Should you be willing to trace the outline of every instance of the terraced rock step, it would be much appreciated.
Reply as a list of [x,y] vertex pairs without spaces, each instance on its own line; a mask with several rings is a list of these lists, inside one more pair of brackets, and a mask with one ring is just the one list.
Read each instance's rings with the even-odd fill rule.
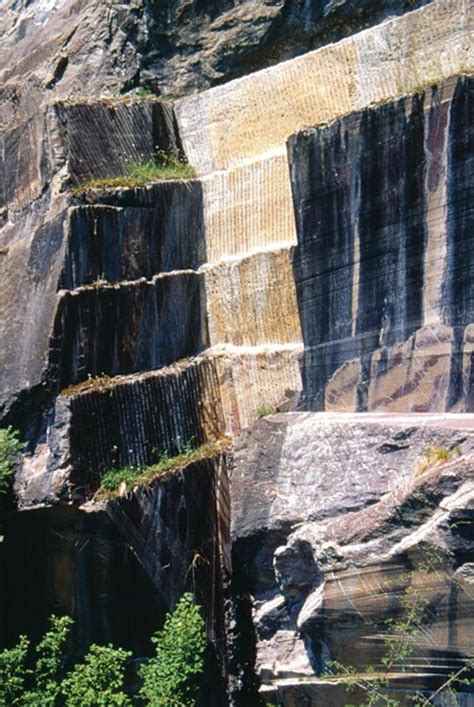
[[112,375],[155,369],[187,356],[195,355],[208,346],[207,326],[203,300],[203,276],[193,271],[180,271],[155,276],[150,280],[86,286],[71,292],[60,292],[58,306],[50,350],[49,378],[62,388],[86,379],[88,375]]
[[66,237],[67,245],[59,289],[73,289],[100,279],[116,282],[144,277],[148,279],[161,272],[184,269],[196,269],[206,261],[206,247],[202,209],[202,187],[198,181],[176,182],[158,183],[146,188],[105,191],[101,190],[89,191],[80,199],[86,203],[69,209]]
[[26,458],[19,478],[17,491],[22,508],[33,507],[72,498],[84,499],[98,486],[100,475],[104,470],[126,466],[140,467],[156,463],[164,452],[173,455],[188,445],[194,447],[218,439],[225,434],[234,434],[255,420],[259,414],[266,414],[277,408],[290,409],[297,403],[301,386],[300,368],[301,346],[269,346],[256,348],[220,347],[195,358],[183,361],[157,371],[128,376],[94,378],[66,389],[55,402],[45,442],[38,445],[33,456]]
[[301,335],[292,268],[292,259],[293,247],[257,253],[247,257],[226,261],[214,266],[203,268],[205,279],[207,308],[209,323],[209,338],[211,346],[217,344],[254,345],[300,343]]
[[438,0],[421,9],[390,20],[346,39],[270,68],[181,100],[176,105],[177,118],[186,154],[201,175],[255,160],[255,156],[282,149],[286,140],[295,130],[328,122],[367,106],[415,91],[426,82],[439,81],[474,66],[474,57],[470,39],[474,14],[469,0]]

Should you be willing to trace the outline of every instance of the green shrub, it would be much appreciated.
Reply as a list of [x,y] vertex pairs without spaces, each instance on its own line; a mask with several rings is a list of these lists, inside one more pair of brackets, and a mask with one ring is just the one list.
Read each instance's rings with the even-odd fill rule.
[[136,480],[139,470],[134,467],[125,467],[118,469],[112,469],[105,472],[101,479],[101,488],[102,488],[108,491],[115,491],[124,482],[128,485],[133,485],[134,480]]
[[131,657],[131,653],[119,648],[115,648],[111,645],[105,646],[100,646],[93,644],[90,648],[82,663],[78,664],[62,683],[61,690],[65,698],[65,706],[70,707],[127,707],[133,704],[123,690],[125,679],[125,668],[127,660]]
[[19,439],[19,433],[10,426],[0,430],[0,494],[7,492],[11,487],[15,469],[15,462],[17,461],[24,449],[24,445]]
[[14,647],[10,649],[6,649],[0,652],[0,707],[8,707],[22,704],[22,696],[24,692],[27,678],[27,667],[26,665],[30,643],[26,636],[20,636],[18,644]]
[[204,624],[199,608],[193,604],[193,599],[191,593],[186,593],[180,599],[174,612],[167,615],[163,629],[155,634],[152,639],[157,655],[141,667],[139,671],[144,683],[139,693],[151,707],[193,707],[199,686],[198,679],[203,671],[204,654],[206,643]]
[[60,692],[60,682],[64,676],[65,660],[65,647],[74,621],[68,616],[59,617],[52,615],[51,620],[51,628],[44,636],[36,648],[36,654],[37,658],[34,673],[35,690],[28,694],[29,704],[44,705],[54,705]]

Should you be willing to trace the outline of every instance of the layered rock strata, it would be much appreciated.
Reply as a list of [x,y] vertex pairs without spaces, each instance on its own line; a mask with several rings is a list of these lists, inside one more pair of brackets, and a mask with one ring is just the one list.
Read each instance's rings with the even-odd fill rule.
[[[472,652],[472,513],[474,436],[472,416],[323,415],[304,413],[270,416],[239,438],[234,447],[231,478],[232,496],[232,529],[240,602],[247,591],[254,619],[248,627],[242,661],[241,704],[258,699],[249,692],[254,668],[261,683],[261,693],[267,701],[283,704],[344,704],[349,699],[361,704],[368,692],[359,689],[355,696],[344,691],[344,676],[330,680],[321,676],[330,659],[339,661],[347,669],[355,669],[361,684],[370,668],[390,672],[391,686],[404,705],[416,689],[432,690],[465,664]],[[405,620],[408,611],[426,612],[422,628],[411,632],[408,658],[398,656],[388,668],[383,666],[391,633],[389,619]],[[450,451],[444,464],[420,471],[419,460],[433,444]],[[255,632],[255,666],[250,659],[252,626]],[[250,671],[245,676],[245,657],[250,661]]]
[[471,374],[474,264],[470,223],[473,218],[471,189],[474,173],[473,135],[474,82],[468,76],[449,81],[424,93],[353,114],[324,128],[304,131],[290,140],[290,158],[298,235],[294,269],[305,346],[304,391],[308,407],[321,410],[375,410],[404,411],[471,410],[474,397]]

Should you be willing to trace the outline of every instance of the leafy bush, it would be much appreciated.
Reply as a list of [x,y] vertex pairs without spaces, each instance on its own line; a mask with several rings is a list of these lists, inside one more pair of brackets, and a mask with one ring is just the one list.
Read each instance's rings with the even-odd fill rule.
[[156,657],[139,668],[143,683],[140,693],[151,707],[193,707],[198,689],[198,679],[203,670],[203,662],[206,640],[203,618],[198,607],[193,604],[193,598],[189,592],[181,597],[173,614],[168,614],[163,629],[157,632],[152,639],[156,649]]
[[29,638],[21,636],[16,647],[0,651],[0,707],[59,707],[130,707],[137,703],[159,707],[192,707],[198,687],[197,679],[203,670],[203,658],[206,642],[204,623],[198,607],[193,604],[192,594],[183,594],[174,613],[168,614],[163,629],[155,634],[152,640],[156,648],[156,656],[140,667],[140,672],[143,682],[139,698],[130,698],[125,691],[126,664],[133,654],[120,648],[93,644],[84,658],[66,676],[65,671],[66,652],[65,648],[73,623],[69,617],[51,617],[51,627],[37,646],[33,657]]
[[90,648],[82,663],[78,664],[62,683],[61,690],[65,698],[66,707],[127,707],[133,703],[123,690],[124,684],[125,664],[132,654],[124,650],[110,646],[101,646],[93,644]]
[[19,439],[19,433],[10,426],[0,430],[0,494],[7,492],[11,486],[15,468],[15,463],[24,449],[24,445]]
[[21,636],[18,643],[14,648],[3,650],[0,654],[0,707],[6,707],[18,705],[22,703],[21,698],[24,692],[27,678],[27,669],[26,664],[30,643],[26,636]]

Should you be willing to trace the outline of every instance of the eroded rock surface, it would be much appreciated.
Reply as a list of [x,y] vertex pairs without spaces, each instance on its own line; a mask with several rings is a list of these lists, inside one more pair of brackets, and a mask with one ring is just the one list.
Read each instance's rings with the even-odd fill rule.
[[[399,661],[392,666],[393,680],[406,690],[431,687],[459,668],[472,652],[472,596],[469,586],[473,548],[472,533],[474,490],[474,431],[472,418],[408,416],[334,416],[294,413],[268,417],[235,443],[231,478],[232,498],[232,530],[240,599],[245,590],[251,596],[255,649],[255,670],[268,700],[279,699],[286,706],[300,695],[303,704],[318,705],[328,689],[328,704],[337,704],[340,685],[316,685],[328,660],[336,660],[363,673],[370,667],[383,669],[387,620],[403,616],[407,602],[416,600],[427,612],[423,631],[413,632],[411,653],[403,670]],[[451,451],[447,462],[416,476],[417,462],[432,445]],[[243,693],[251,681],[244,662]],[[314,696],[304,680],[314,679]],[[301,680],[301,694],[295,685]],[[251,625],[245,638],[250,641]]]

